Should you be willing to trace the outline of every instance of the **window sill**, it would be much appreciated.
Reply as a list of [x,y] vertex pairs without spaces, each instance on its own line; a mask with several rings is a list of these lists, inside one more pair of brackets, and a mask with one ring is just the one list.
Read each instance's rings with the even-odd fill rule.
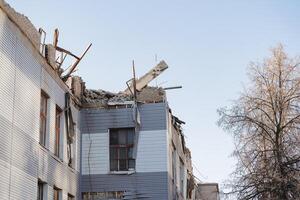
[[52,157],[57,161],[61,163],[63,163],[63,160],[54,154],[51,154]]
[[136,173],[136,171],[134,170],[130,170],[126,171],[110,171],[109,174],[116,175],[130,175]]
[[49,149],[40,143],[39,144],[40,149],[44,151],[45,152],[49,152]]

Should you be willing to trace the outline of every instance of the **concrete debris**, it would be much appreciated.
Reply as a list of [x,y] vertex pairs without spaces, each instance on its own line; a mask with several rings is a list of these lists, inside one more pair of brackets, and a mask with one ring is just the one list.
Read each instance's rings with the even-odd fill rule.
[[[91,104],[98,107],[106,107],[109,105],[122,105],[128,103],[126,102],[131,102],[134,100],[132,95],[125,94],[124,92],[114,93],[99,89],[97,90],[89,89],[85,89],[83,94],[82,103],[91,105]],[[153,103],[164,102],[165,100],[165,93],[163,89],[162,88],[152,87],[146,87],[140,92],[138,92],[137,97],[137,101],[141,103]]]
[[140,102],[153,103],[164,102],[166,99],[166,95],[164,90],[162,89],[164,88],[157,87],[153,87],[147,86],[149,87],[146,87],[139,92],[137,94],[137,100]]
[[40,45],[40,40],[41,36],[38,31],[28,18],[24,15],[17,12],[8,4],[5,1],[1,0],[0,1],[0,7],[6,12],[8,16],[24,33],[32,43],[36,49],[39,49]]
[[109,102],[119,102],[121,103],[125,101],[128,101],[132,100],[132,96],[123,94],[121,93],[113,93],[99,89],[98,90],[86,89],[85,90],[83,96],[82,103],[83,101],[83,104],[89,103],[87,104],[93,104],[101,107],[105,107],[107,106]]

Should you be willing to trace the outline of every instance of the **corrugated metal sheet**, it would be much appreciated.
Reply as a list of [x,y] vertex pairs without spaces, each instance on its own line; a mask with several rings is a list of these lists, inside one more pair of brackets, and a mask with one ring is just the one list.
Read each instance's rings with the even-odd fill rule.
[[108,133],[98,133],[96,134],[86,134],[82,135],[82,147],[81,151],[82,161],[81,160],[82,165],[82,169],[81,173],[84,174],[107,174],[109,171],[109,137]]
[[[83,134],[92,133],[100,133],[107,132],[108,129],[111,128],[134,127],[133,114],[133,109],[129,108],[125,108],[121,109],[83,109],[81,112],[81,125],[82,123],[81,131]],[[139,107],[141,118],[141,130],[145,131],[148,130],[166,130],[166,112],[167,108],[165,103],[154,103],[152,104],[144,104]]]
[[143,131],[139,132],[140,136],[139,137],[138,150],[137,148],[136,170],[138,172],[158,172],[167,171],[167,131],[165,130],[155,130],[153,131]]
[[[31,51],[32,48],[27,48],[28,42],[24,42],[26,39],[14,24],[10,22],[0,8],[0,104],[0,199],[9,199],[24,200],[37,198],[37,185],[38,177],[48,183],[48,196],[52,198],[53,185],[62,188],[64,194],[70,193],[78,197],[79,193],[79,172],[68,167],[66,162],[63,162],[53,156],[53,142],[49,143],[50,151],[40,146],[38,142],[39,134],[39,116],[41,87],[49,92],[50,97],[49,104],[49,123],[48,132],[51,140],[54,135],[55,105],[58,104],[63,108],[64,104],[64,92],[46,72],[42,73],[42,68],[33,55]],[[64,149],[66,149],[66,140],[64,140]],[[63,131],[61,135],[66,135]],[[77,130],[79,135],[79,128]]]
[[[167,144],[167,123],[166,119],[167,113],[166,103],[159,103],[155,104],[143,104],[139,108],[141,119],[141,130],[139,133],[139,141],[137,150],[136,169],[136,173],[129,175],[115,175],[109,174],[109,129],[113,128],[134,127],[132,108],[116,109],[86,109],[81,111],[82,155],[82,179],[81,183],[82,191],[89,191],[92,184],[92,191],[102,192],[100,191],[127,191],[126,199],[142,198],[149,199],[168,199]],[[88,164],[89,160],[90,166]]]
[[168,184],[167,180],[168,174],[167,172],[154,172],[150,173],[139,173],[133,174],[129,176],[123,175],[93,175],[91,176],[85,175],[81,177],[81,185],[82,183],[81,191],[86,192],[91,191],[90,185],[92,185],[92,191],[96,191],[100,192],[105,191],[123,191],[130,192],[134,194],[141,194],[140,198],[141,197],[146,197],[139,199],[156,200],[164,200],[168,199]]

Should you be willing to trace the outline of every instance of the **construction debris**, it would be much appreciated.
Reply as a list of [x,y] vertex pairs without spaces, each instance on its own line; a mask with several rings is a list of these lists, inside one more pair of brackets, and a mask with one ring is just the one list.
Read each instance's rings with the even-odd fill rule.
[[123,94],[121,93],[114,93],[106,91],[100,89],[96,90],[90,89],[86,89],[84,92],[82,101],[83,103],[84,104],[89,103],[87,104],[92,104],[97,105],[100,107],[107,107],[108,103],[111,102],[116,102],[123,103],[126,101],[130,101],[132,100],[132,96]]
[[[149,83],[158,76],[164,71],[168,68],[168,66],[165,61],[161,60],[160,63],[159,63],[147,73],[143,76],[137,80],[135,82],[136,86],[136,90],[139,91],[140,91],[148,85],[148,83]],[[127,94],[133,93],[134,88],[132,83],[124,92]]]
[[28,18],[24,15],[17,12],[8,4],[5,1],[1,0],[0,1],[0,6],[7,14],[11,19],[24,33],[32,43],[36,49],[39,49],[40,47],[40,40],[41,36],[37,29],[35,27]]
[[[97,90],[89,89],[85,89],[83,95],[82,101],[83,105],[86,104],[93,105],[99,107],[106,107],[110,105],[115,105],[132,104],[133,99],[132,95],[125,94],[124,92],[114,93],[99,89]],[[165,100],[165,92],[163,88],[153,87],[147,87],[142,90],[142,91],[137,93],[137,101],[140,103],[153,103],[164,102]]]
[[139,92],[137,94],[137,98],[138,102],[152,103],[165,102],[166,98],[166,94],[162,87],[153,87],[147,86],[149,87],[146,87]]

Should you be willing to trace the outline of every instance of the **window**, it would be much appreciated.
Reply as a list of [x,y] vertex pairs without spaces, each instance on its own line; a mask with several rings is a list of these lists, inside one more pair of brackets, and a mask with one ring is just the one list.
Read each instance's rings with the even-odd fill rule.
[[44,146],[46,145],[46,133],[47,115],[47,102],[49,97],[43,90],[41,93],[40,110],[40,134],[39,143]]
[[68,194],[68,200],[74,200],[74,196],[70,194]]
[[133,158],[134,135],[134,128],[123,128],[121,129],[110,129],[110,170],[113,171],[123,171],[134,170],[135,168],[135,161]]
[[60,157],[60,140],[61,126],[60,121],[61,123],[61,117],[62,111],[57,105],[56,107],[56,112],[55,117],[56,115],[55,122],[55,135],[54,152],[57,157]]
[[184,188],[184,173],[185,175],[184,170],[184,162],[183,164],[182,160],[180,160],[180,190],[181,194],[183,194]]
[[44,183],[40,181],[38,181],[38,191],[37,200],[43,200],[44,192]]
[[88,192],[82,193],[82,199],[85,200],[95,199],[100,200],[114,200],[123,199],[123,196],[124,192],[120,191],[112,191],[108,192],[96,192],[86,193]]
[[54,186],[53,195],[53,200],[61,200],[60,195],[61,190],[55,187]]

